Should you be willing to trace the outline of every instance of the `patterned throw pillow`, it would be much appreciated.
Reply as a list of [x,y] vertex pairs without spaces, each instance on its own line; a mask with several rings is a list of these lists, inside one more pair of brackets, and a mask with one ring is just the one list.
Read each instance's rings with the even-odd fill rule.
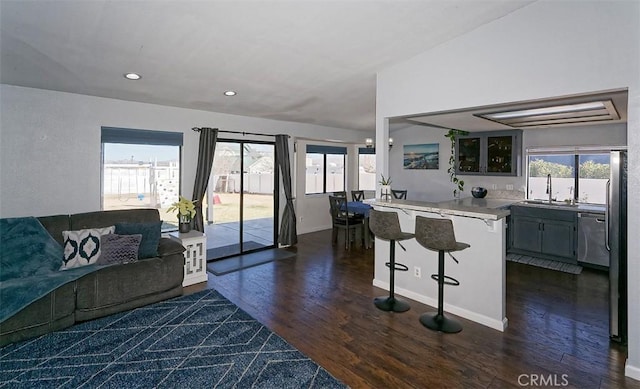
[[142,234],[142,239],[139,249],[139,259],[149,258],[158,256],[158,247],[161,236],[161,229],[162,221],[157,222],[139,223],[115,223],[115,233],[121,235]]
[[142,238],[142,234],[127,235],[109,234],[101,236],[101,241],[102,245],[101,249],[101,253],[96,263],[100,265],[104,265],[120,263],[128,263],[138,261],[138,251]]
[[64,249],[63,263],[60,270],[64,270],[94,264],[100,256],[101,250],[101,236],[113,233],[115,229],[115,225],[109,227],[92,229],[88,229],[72,231],[63,231]]

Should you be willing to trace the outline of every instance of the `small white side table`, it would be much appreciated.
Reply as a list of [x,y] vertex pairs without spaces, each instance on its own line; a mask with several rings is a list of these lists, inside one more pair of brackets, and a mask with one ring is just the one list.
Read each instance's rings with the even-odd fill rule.
[[206,267],[207,260],[206,255],[206,237],[204,233],[193,230],[187,233],[181,233],[177,231],[168,233],[170,238],[182,244],[187,249],[184,253],[185,262],[184,267],[184,275],[183,286],[187,286],[202,282],[206,282],[208,278]]

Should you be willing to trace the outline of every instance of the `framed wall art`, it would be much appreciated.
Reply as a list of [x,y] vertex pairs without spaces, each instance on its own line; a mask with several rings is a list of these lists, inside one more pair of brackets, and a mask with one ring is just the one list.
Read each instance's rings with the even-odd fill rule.
[[439,169],[439,143],[435,143],[431,144],[426,144],[404,145],[403,148],[403,165],[405,169]]

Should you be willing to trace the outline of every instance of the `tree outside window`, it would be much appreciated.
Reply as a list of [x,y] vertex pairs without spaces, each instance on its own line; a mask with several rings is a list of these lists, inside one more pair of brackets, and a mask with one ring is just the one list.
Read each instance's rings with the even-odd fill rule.
[[606,183],[610,176],[609,154],[599,153],[595,154],[562,154],[530,155],[528,161],[528,199],[548,199],[547,186],[547,177],[551,174],[552,198],[560,201],[568,201],[573,200],[584,203],[604,204],[606,200]]

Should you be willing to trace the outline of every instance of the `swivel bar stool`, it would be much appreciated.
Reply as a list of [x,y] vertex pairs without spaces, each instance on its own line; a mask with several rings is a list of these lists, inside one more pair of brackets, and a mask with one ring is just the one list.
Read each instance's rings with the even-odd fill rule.
[[395,262],[395,242],[403,240],[412,239],[414,234],[401,231],[398,214],[394,212],[385,212],[372,209],[370,212],[369,227],[376,237],[390,241],[390,261],[384,264],[390,269],[390,283],[389,296],[378,297],[373,300],[376,307],[384,311],[404,312],[410,309],[409,304],[401,300],[396,299],[394,293],[394,271],[408,271],[408,267],[403,264],[399,264]]
[[[444,270],[445,266],[444,261],[445,252],[459,251],[470,247],[470,245],[456,241],[452,221],[448,219],[436,219],[417,216],[415,226],[415,237],[418,243],[429,250],[438,251],[438,274],[431,274],[431,278],[438,282],[438,308],[437,313],[426,313],[420,316],[420,322],[429,329],[446,333],[456,333],[461,331],[462,327],[456,320],[445,317],[443,311],[444,284],[456,286],[460,284],[459,281],[444,274]],[[458,261],[452,256],[456,264]]]

